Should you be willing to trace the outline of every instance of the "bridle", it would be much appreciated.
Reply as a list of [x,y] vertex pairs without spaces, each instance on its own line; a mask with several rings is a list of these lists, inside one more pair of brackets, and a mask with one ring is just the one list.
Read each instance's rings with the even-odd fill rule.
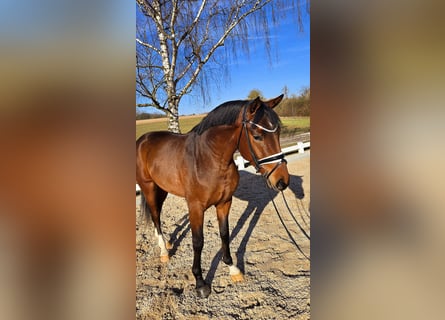
[[246,119],[247,105],[243,112],[243,121],[242,119],[243,128],[240,132],[238,143],[238,150],[241,137],[242,133],[244,130],[250,154],[253,160],[253,164],[257,172],[257,173],[261,171],[262,165],[267,164],[276,163],[275,167],[269,172],[267,171],[263,174],[267,180],[273,172],[278,168],[280,164],[288,162],[283,158],[285,157],[283,151],[260,159],[257,158],[253,149],[252,144],[249,137],[247,126],[247,124],[254,125],[266,132],[273,133],[277,131],[279,126],[277,125],[275,128],[271,129],[266,128],[252,121]]

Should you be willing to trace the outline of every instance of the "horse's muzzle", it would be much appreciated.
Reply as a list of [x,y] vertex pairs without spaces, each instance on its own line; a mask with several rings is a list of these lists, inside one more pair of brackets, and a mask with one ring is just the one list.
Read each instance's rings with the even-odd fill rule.
[[282,180],[284,179],[281,179],[277,182],[276,187],[279,191],[281,191],[285,190],[288,186],[288,184],[287,183]]
[[[289,178],[287,168],[285,165],[287,162],[284,158],[283,160],[277,163],[271,171],[263,173],[263,175],[265,178],[268,186],[273,189],[277,191],[281,191],[285,190],[288,186],[289,182]],[[278,176],[274,178],[274,175]],[[284,166],[280,165],[284,164]]]

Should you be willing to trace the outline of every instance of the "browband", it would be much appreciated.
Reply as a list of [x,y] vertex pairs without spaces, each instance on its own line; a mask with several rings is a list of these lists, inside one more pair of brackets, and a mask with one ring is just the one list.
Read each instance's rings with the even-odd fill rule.
[[253,122],[254,121],[245,121],[248,123],[254,125],[267,132],[273,133],[277,131],[278,127],[278,125],[273,129],[268,129],[258,124]]

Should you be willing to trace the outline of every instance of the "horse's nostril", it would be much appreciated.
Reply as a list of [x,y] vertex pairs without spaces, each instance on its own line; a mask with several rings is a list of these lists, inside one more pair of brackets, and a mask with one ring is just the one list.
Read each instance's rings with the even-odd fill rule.
[[276,186],[278,190],[282,191],[286,189],[288,185],[281,179],[277,182]]

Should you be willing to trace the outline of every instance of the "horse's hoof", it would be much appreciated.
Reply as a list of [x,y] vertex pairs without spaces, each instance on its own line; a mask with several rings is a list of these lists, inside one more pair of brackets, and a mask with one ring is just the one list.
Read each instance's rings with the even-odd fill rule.
[[242,282],[244,281],[244,277],[242,273],[240,271],[240,273],[232,275],[231,276],[232,281],[235,282]]
[[206,298],[210,295],[211,291],[210,285],[206,284],[204,286],[196,288],[197,296],[200,298]]
[[163,263],[168,263],[169,261],[169,256],[167,255],[164,255],[160,256],[160,261]]
[[165,245],[167,250],[171,250],[173,247],[173,245],[168,241],[166,241]]

